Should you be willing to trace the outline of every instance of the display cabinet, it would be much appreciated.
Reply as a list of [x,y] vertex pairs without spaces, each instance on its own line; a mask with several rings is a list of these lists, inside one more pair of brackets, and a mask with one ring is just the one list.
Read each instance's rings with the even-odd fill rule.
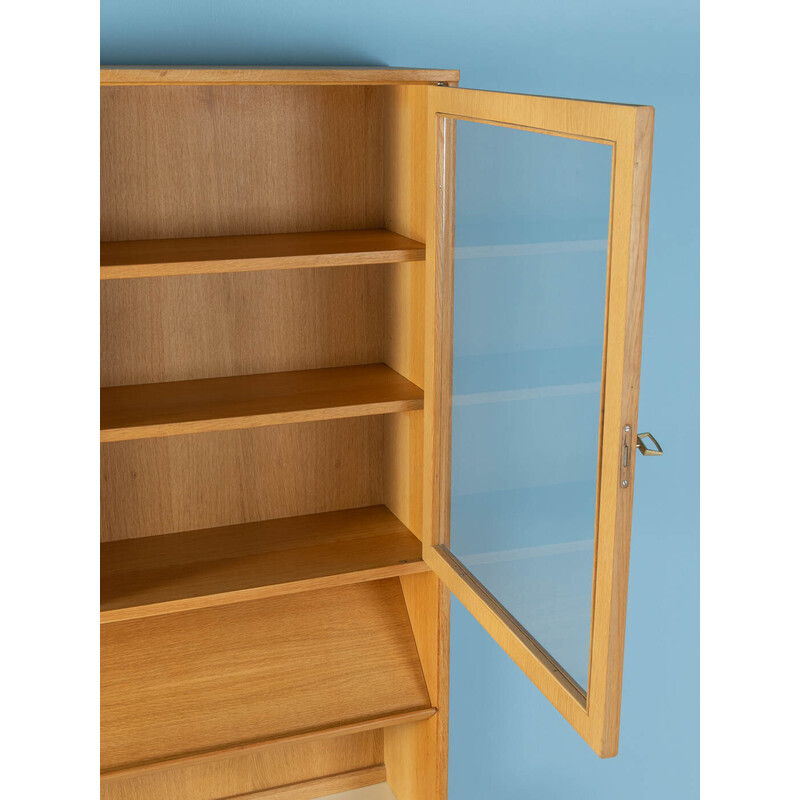
[[452,591],[601,758],[617,753],[634,472],[653,108],[460,89],[457,70],[134,68],[101,70],[101,775],[104,800],[202,800],[317,797],[386,780],[398,800],[445,800],[447,789],[449,598]]

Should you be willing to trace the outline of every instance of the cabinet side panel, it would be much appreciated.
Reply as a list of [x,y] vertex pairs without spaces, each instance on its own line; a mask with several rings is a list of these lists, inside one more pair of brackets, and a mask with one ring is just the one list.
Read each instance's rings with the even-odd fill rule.
[[385,730],[385,759],[388,783],[398,800],[447,800],[447,786],[449,703],[449,641],[450,599],[449,592],[433,572],[401,577],[401,583],[432,706],[437,707],[437,713],[429,719]]
[[[427,108],[427,89],[423,87],[396,86],[387,88],[384,109],[384,189],[385,227],[420,242],[425,242],[426,232],[425,207],[426,154],[425,123]],[[388,265],[386,270],[385,315],[385,362],[419,386],[423,386],[425,271],[424,261]]]
[[[401,579],[405,601],[432,704],[439,710],[430,719],[385,730],[385,759],[388,784],[398,800],[447,800],[448,679],[449,675],[449,594],[432,572]],[[385,227],[420,241],[426,241],[426,188],[427,172],[426,135],[427,91],[425,87],[387,86],[384,106],[385,136],[384,154]],[[384,301],[384,362],[419,386],[424,386],[425,285],[426,267],[425,262],[387,265]],[[385,503],[418,537],[422,538],[423,412],[410,412],[385,419]]]
[[427,87],[403,86],[391,86],[384,89],[384,183],[385,227],[419,241],[425,241],[426,231],[426,197],[424,192],[426,171],[426,139]]
[[379,766],[383,759],[383,739],[381,729],[317,741],[280,744],[267,748],[260,752],[149,773],[139,776],[105,780],[101,785],[101,800],[216,800],[293,784],[317,778]]
[[[425,117],[427,110],[426,87],[395,86],[386,88],[384,102],[384,190],[385,226],[389,229],[424,243],[426,234],[425,195],[426,144],[425,137]],[[383,362],[418,386],[423,386],[425,274],[424,261],[385,265]],[[385,418],[386,455],[385,480],[385,503],[411,531],[421,538],[422,510],[422,446],[423,426],[421,413],[409,413]]]
[[101,89],[101,240],[108,241],[270,233],[380,227],[383,221],[382,180],[381,86],[106,86]]
[[380,417],[364,417],[243,430],[108,443],[101,446],[101,541],[109,541],[380,504],[383,500],[383,423]]
[[422,458],[423,412],[419,410],[387,415],[384,418],[384,503],[405,526],[421,540],[422,510],[422,487],[421,482]]

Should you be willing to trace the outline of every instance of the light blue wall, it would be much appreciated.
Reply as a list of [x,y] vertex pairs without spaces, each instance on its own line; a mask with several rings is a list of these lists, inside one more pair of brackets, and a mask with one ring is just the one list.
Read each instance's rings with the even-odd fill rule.
[[467,87],[650,104],[657,108],[639,430],[652,430],[666,447],[667,457],[639,461],[635,506],[620,755],[613,760],[599,761],[455,600],[453,607],[452,634],[450,800],[689,800],[698,795],[699,764],[698,329],[699,175],[699,16],[697,0],[402,0],[341,0],[337,2],[244,0],[101,0],[102,62],[110,64],[396,65],[461,69],[461,85]]

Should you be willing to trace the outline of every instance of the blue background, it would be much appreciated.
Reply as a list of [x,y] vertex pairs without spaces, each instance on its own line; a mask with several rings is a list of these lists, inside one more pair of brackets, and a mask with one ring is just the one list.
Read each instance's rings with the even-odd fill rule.
[[635,502],[620,756],[610,760],[598,759],[457,602],[453,600],[451,686],[450,800],[690,799],[699,795],[699,445],[699,10],[697,0],[498,0],[486,3],[451,0],[341,0],[337,2],[242,0],[101,0],[101,57],[104,64],[386,65],[460,69],[463,87],[646,104],[656,106],[654,158],[639,430],[652,430],[667,450],[664,459],[639,459]]

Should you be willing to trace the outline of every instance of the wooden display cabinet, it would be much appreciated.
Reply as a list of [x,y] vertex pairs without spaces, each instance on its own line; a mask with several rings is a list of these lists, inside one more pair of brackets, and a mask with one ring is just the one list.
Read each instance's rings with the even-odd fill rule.
[[[102,792],[105,800],[219,800],[223,798],[311,798],[387,780],[398,800],[444,800],[447,792],[449,594],[452,590],[601,757],[617,752],[635,436],[652,128],[652,108],[458,90],[458,71],[386,69],[254,69],[110,68],[101,70],[101,487]],[[591,667],[584,690],[450,551],[447,507],[451,432],[455,119],[608,144],[613,149],[591,631]]]

